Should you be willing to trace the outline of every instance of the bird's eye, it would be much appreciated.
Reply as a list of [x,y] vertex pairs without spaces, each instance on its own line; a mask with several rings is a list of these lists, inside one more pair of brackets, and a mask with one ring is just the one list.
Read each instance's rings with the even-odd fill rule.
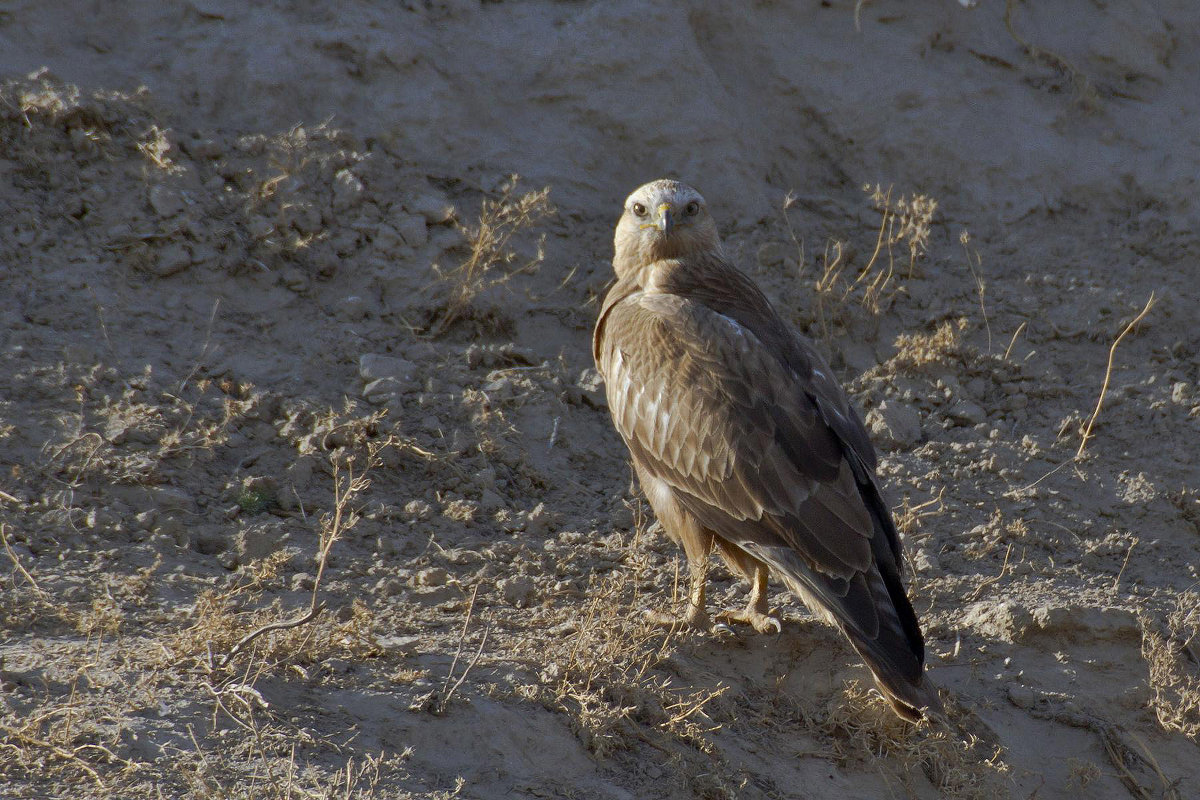
[[688,216],[692,216],[696,215],[699,211],[699,203],[695,201],[692,201],[687,204],[685,208],[685,212]]
[[639,217],[642,217],[646,215],[647,211],[646,207],[642,204],[636,202],[632,204],[631,208],[634,214]]

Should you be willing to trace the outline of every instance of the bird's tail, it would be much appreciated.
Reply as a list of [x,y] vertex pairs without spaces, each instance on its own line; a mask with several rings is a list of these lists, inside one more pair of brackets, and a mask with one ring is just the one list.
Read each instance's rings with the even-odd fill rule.
[[[807,607],[841,629],[871,671],[876,685],[897,714],[914,723],[927,714],[944,719],[944,713],[936,687],[924,674],[924,655],[923,640],[912,609],[896,575],[885,576],[887,566],[856,575],[851,580],[835,579],[789,564],[790,569],[777,570],[790,589],[804,601]],[[890,585],[887,577],[894,578],[895,587]]]
[[904,719],[914,723],[927,716],[945,720],[945,713],[939,697],[937,688],[923,672],[923,664],[918,664],[918,672],[914,675],[910,669],[906,669],[894,664],[892,659],[878,652],[878,640],[868,640],[852,628],[840,626],[852,645],[871,671],[876,686],[897,715]]

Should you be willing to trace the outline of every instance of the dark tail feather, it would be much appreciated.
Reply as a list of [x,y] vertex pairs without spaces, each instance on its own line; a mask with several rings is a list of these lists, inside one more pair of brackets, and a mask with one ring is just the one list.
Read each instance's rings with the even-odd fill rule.
[[823,611],[840,628],[871,671],[877,686],[899,716],[913,722],[920,720],[926,712],[938,717],[945,717],[936,688],[925,676],[923,640],[913,611],[894,573],[886,578],[887,566],[882,571],[873,569],[848,581],[834,579],[789,565],[791,569],[779,571],[791,589],[814,611]]
[[917,663],[915,676],[909,664],[897,664],[894,652],[888,652],[880,639],[868,640],[851,628],[843,627],[843,631],[872,673],[876,686],[898,716],[915,724],[926,715],[945,720],[945,714],[936,687],[924,674],[922,664]]

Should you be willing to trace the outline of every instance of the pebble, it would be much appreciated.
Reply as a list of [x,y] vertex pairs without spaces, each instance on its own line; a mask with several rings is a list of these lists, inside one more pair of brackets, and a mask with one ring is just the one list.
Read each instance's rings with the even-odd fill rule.
[[960,399],[951,406],[946,413],[950,419],[963,425],[973,426],[987,421],[987,414],[980,406],[972,401]]
[[555,522],[555,517],[554,513],[548,510],[544,503],[540,503],[528,513],[526,529],[529,533],[536,535],[544,535],[548,533]]
[[414,577],[414,582],[416,586],[433,587],[442,586],[447,582],[449,577],[447,571],[439,567],[430,567],[418,571]]
[[306,293],[310,287],[311,282],[307,275],[296,267],[290,267],[281,273],[281,280],[284,286],[288,289],[299,294]]
[[517,607],[525,607],[533,597],[535,590],[533,580],[526,576],[515,576],[503,579],[496,584],[505,602]]
[[1016,706],[1023,709],[1029,709],[1033,707],[1036,702],[1036,696],[1032,689],[1022,684],[1013,684],[1008,687],[1008,696],[1010,701]]
[[1033,624],[1033,617],[1027,608],[1011,600],[1006,600],[999,603],[988,601],[977,602],[969,606],[961,618],[961,625],[971,628],[982,635],[1010,642],[1015,642],[1025,637]]
[[385,378],[389,378],[406,383],[410,382],[415,378],[417,371],[417,365],[408,360],[388,355],[370,353],[359,356],[359,374],[362,379],[369,382]]
[[389,377],[375,380],[368,383],[364,388],[362,394],[364,399],[375,405],[381,405],[389,402],[402,390],[403,386],[398,380]]
[[912,568],[916,573],[926,575],[937,575],[941,572],[939,563],[936,557],[931,553],[923,549],[918,549],[910,559]]
[[1135,613],[1126,609],[1111,607],[1047,606],[1036,607],[1032,612],[1032,619],[1040,634],[1052,636],[1055,640],[1070,639],[1136,639],[1140,637],[1141,628]]
[[922,434],[919,414],[911,407],[893,400],[882,402],[867,414],[866,423],[873,437],[881,445],[894,449],[911,447],[920,441]]
[[193,259],[191,254],[182,243],[172,243],[159,250],[156,259],[149,267],[149,271],[157,277],[166,277],[180,273],[191,266]]
[[398,596],[404,593],[405,589],[405,583],[396,577],[386,577],[380,579],[375,586],[375,592],[385,597],[391,597]]
[[184,207],[184,200],[178,193],[164,185],[159,184],[150,188],[148,196],[149,203],[153,210],[161,217],[170,217],[182,211]]
[[430,519],[433,515],[434,509],[430,503],[420,499],[415,499],[408,502],[404,507],[405,514],[418,521],[422,521]]

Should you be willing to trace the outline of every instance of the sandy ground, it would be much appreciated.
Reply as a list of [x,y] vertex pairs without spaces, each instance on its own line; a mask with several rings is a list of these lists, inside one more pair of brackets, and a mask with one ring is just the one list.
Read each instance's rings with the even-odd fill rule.
[[[5,797],[920,798],[1200,797],[1200,482],[1194,462],[1200,418],[1199,298],[1200,22],[1187,2],[855,2],[359,2],[353,3],[25,2],[0,7],[0,564],[0,794]],[[678,597],[680,554],[652,528],[590,365],[590,327],[608,281],[611,230],[628,190],[662,174],[685,178],[707,194],[730,250],[799,327],[824,346],[869,421],[909,553],[911,594],[926,631],[932,679],[944,688],[951,725],[910,729],[889,716],[847,644],[778,591],[782,635],[687,636],[645,626],[640,610]],[[1155,303],[1115,349],[1105,398],[1081,453],[1115,340],[1154,295]],[[718,569],[712,602],[739,605],[746,589]],[[268,622],[303,622],[238,642]]]

